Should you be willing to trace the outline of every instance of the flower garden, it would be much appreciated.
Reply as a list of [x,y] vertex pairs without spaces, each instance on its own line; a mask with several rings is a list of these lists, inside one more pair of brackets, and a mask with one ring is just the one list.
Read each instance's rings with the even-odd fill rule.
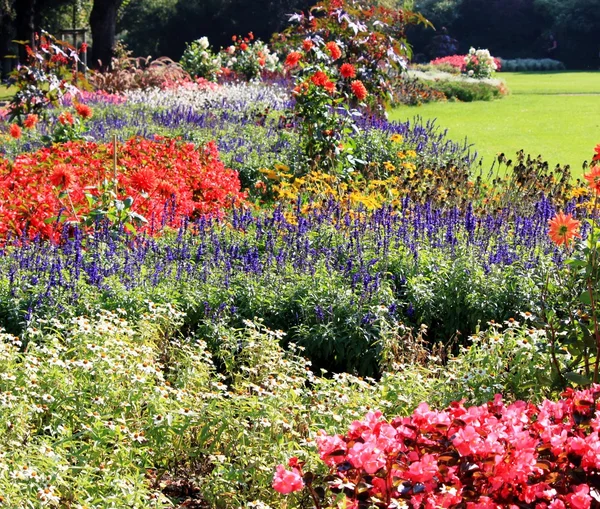
[[[79,51],[45,33],[12,79],[18,91],[0,115],[0,507],[119,508],[533,508],[548,509],[600,507],[600,275],[599,242],[600,146],[590,148],[583,181],[524,153],[498,156],[505,175],[488,178],[467,143],[456,143],[431,123],[387,121],[385,109],[394,103],[441,97],[406,75],[408,52],[404,28],[425,21],[417,13],[362,7],[354,1],[327,0],[299,16],[268,45],[250,35],[233,37],[232,45],[216,53],[205,38],[190,44],[180,64],[160,59],[149,64],[127,59],[87,78],[77,71]],[[465,57],[430,64],[461,67],[466,80],[487,80],[498,65],[486,50],[474,50]]]

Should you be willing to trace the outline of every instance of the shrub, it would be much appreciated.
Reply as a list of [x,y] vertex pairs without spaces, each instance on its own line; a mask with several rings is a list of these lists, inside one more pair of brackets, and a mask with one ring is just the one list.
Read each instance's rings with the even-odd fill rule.
[[222,63],[220,55],[215,54],[211,51],[209,42],[206,37],[203,37],[186,45],[186,48],[181,58],[180,63],[184,70],[193,76],[207,79],[209,81],[216,82],[221,72]]
[[557,60],[546,58],[541,59],[527,58],[525,59],[500,59],[501,65],[498,70],[509,72],[543,71],[551,71],[564,70],[565,68],[564,64]]
[[443,67],[450,66],[467,75],[471,69],[475,78],[483,78],[490,77],[492,71],[501,69],[503,64],[501,59],[489,56],[489,51],[485,50],[476,50],[472,47],[468,55],[454,55],[435,59],[431,61],[429,65],[438,68],[441,72]]
[[445,96],[447,100],[456,100],[464,102],[481,101],[490,101],[502,97],[502,89],[497,86],[488,83],[460,81],[453,81],[435,80],[426,82],[427,86]]

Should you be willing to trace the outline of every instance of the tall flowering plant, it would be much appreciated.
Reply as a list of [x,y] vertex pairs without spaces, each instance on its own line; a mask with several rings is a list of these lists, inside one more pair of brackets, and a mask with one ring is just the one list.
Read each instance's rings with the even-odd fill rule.
[[222,50],[220,54],[223,65],[225,71],[231,73],[235,76],[243,77],[247,80],[251,80],[259,78],[266,72],[278,72],[281,68],[279,57],[276,52],[272,52],[268,46],[262,41],[255,38],[252,31],[244,37],[236,35],[232,37],[232,44],[228,47]]
[[[405,30],[408,25],[418,23],[429,24],[421,15],[405,10],[387,8],[360,0],[324,0],[318,3],[307,12],[295,14],[290,17],[291,26],[283,32],[274,36],[273,41],[274,45],[283,51],[290,48],[299,48],[309,40],[320,50],[325,42],[335,42],[341,51],[336,59],[338,66],[347,63],[353,67],[354,77],[362,83],[367,93],[366,104],[374,111],[383,112],[385,105],[391,101],[394,95],[394,84],[397,78],[406,68],[411,51],[406,39]],[[351,93],[351,81],[342,85],[347,93]]]
[[17,86],[17,91],[11,100],[8,108],[10,120],[22,124],[27,116],[31,114],[42,114],[49,105],[57,106],[61,98],[68,93],[78,94],[78,86],[86,86],[87,81],[78,68],[82,63],[79,55],[88,50],[85,43],[78,49],[66,42],[57,39],[47,32],[35,35],[36,46],[33,48],[26,44],[27,63],[17,67],[10,77],[9,83]]
[[482,79],[491,77],[492,73],[499,68],[494,58],[490,54],[489,50],[485,49],[476,49],[472,47],[464,58],[464,68],[462,68],[462,72],[473,78]]
[[[549,236],[557,246],[565,251],[567,269],[555,280],[547,279],[546,286],[554,285],[553,290],[561,295],[561,299],[553,306],[545,301],[539,312],[549,333],[553,366],[557,375],[564,383],[565,379],[582,385],[600,382],[600,225],[598,220],[600,193],[600,144],[595,149],[589,172],[583,175],[593,194],[593,208],[591,214],[580,221],[571,215],[560,211],[549,222]],[[562,353],[568,356],[560,364],[558,357]],[[588,234],[582,239],[582,231]],[[561,364],[567,368],[561,370]]]
[[273,489],[284,495],[307,489],[316,508],[389,509],[411,508],[416,509],[445,508],[486,509],[533,507],[540,509],[587,509],[599,506],[598,478],[600,474],[600,384],[587,390],[575,391],[569,388],[558,402],[546,400],[538,406],[521,401],[506,405],[499,395],[483,406],[465,407],[461,401],[442,411],[433,410],[424,402],[408,417],[396,417],[388,422],[379,411],[371,411],[361,420],[354,421],[346,433],[333,435],[323,432],[315,439],[319,456],[330,472],[323,480],[303,470],[304,463],[295,458],[289,460],[288,467],[278,466],[272,482]]

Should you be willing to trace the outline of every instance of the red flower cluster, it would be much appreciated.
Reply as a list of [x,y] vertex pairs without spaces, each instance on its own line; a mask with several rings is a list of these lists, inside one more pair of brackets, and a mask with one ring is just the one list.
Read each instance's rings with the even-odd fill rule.
[[[332,470],[327,479],[329,489],[336,494],[346,494],[347,500],[345,507],[358,509],[369,505],[385,507],[492,509],[527,507],[542,509],[587,509],[598,506],[598,480],[600,472],[600,385],[594,385],[590,389],[578,391],[568,388],[559,402],[546,401],[538,406],[521,401],[505,406],[500,395],[486,405],[467,408],[457,401],[444,411],[433,411],[423,402],[411,416],[386,421],[380,412],[370,412],[363,420],[352,423],[347,434],[330,436],[323,433],[316,439],[320,457]],[[273,484],[276,490],[284,493],[303,489],[298,477],[299,467],[295,461],[287,475],[279,466]]]
[[[183,218],[217,214],[234,203],[243,201],[246,197],[240,190],[240,183],[237,172],[224,167],[214,142],[198,149],[193,144],[163,139],[152,141],[133,137],[118,149],[118,192],[122,199],[129,196],[134,200],[132,209],[148,219],[156,227],[162,223],[166,202],[173,199],[174,207],[167,221],[168,226],[178,227]],[[46,224],[46,220],[66,213],[71,221],[88,212],[86,193],[98,194],[99,185],[106,178],[112,178],[113,145],[77,142],[69,142],[18,156],[14,162],[0,158],[0,239],[11,233],[21,235],[27,227],[30,235],[40,234],[48,238],[56,238],[55,224]],[[66,191],[70,194],[67,200],[61,195]]]
[[[458,69],[462,72],[464,72],[466,67],[466,63],[465,61],[466,55],[451,55],[453,56],[441,57],[430,61],[430,65],[436,66],[439,65],[448,64]],[[495,63],[497,67],[496,71],[500,71],[501,67],[502,67],[501,62],[498,58],[493,57]]]

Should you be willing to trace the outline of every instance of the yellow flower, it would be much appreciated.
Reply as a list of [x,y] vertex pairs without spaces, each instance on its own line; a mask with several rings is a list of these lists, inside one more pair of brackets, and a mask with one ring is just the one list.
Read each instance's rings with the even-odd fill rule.
[[396,133],[391,136],[391,141],[395,143],[401,143],[403,140],[403,136],[399,134]]
[[279,163],[274,164],[274,168],[278,171],[282,171],[287,172],[290,170],[289,166]]
[[416,151],[414,150],[407,150],[406,153],[407,156],[411,158],[415,158],[417,155]]
[[406,158],[406,154],[403,152],[401,151],[397,153],[397,157],[401,159],[402,159]]
[[394,165],[389,161],[385,161],[383,164],[383,165],[388,172],[392,172],[393,171],[396,169]]

